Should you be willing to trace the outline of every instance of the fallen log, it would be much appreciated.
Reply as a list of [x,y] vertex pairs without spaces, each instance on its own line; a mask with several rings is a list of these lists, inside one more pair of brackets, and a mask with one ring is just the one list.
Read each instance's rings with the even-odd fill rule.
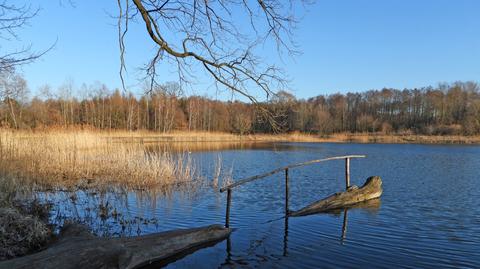
[[224,239],[231,233],[231,229],[218,225],[214,225],[197,228],[177,230],[127,238],[102,238],[94,236],[82,226],[75,224],[70,224],[62,232],[59,239],[48,248],[40,252],[22,257],[0,262],[0,268],[44,268],[48,269],[67,268],[139,268],[192,250],[211,245]]
[[348,191],[336,193],[326,198],[316,202],[299,210],[289,212],[289,216],[301,216],[330,211],[345,208],[366,201],[380,197],[382,193],[382,181],[380,177],[376,176],[373,176],[368,178],[362,187],[360,188],[354,185],[349,187],[347,190]]

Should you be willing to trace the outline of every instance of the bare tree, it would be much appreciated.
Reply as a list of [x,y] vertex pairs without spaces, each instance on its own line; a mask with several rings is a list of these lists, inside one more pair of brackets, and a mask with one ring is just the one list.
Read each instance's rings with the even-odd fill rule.
[[10,72],[0,72],[0,100],[4,100],[8,105],[10,114],[15,129],[19,128],[17,118],[15,111],[18,103],[17,99],[21,99],[25,100],[28,93],[27,82],[20,76]]
[[129,28],[129,22],[139,17],[143,23],[150,38],[157,46],[157,50],[145,68],[153,90],[158,75],[156,69],[159,62],[169,62],[177,65],[180,84],[188,83],[195,78],[193,71],[203,70],[218,87],[222,87],[244,96],[254,103],[259,103],[257,94],[263,92],[267,98],[275,94],[276,89],[285,87],[286,80],[281,70],[274,65],[265,64],[261,50],[273,42],[280,54],[284,52],[291,54],[297,53],[292,37],[292,30],[296,21],[294,14],[295,7],[306,2],[301,0],[259,0],[255,1],[239,0],[134,0],[117,0],[119,9],[118,25],[121,56],[120,77],[125,88],[123,74],[125,70],[124,54],[125,50],[125,37]]

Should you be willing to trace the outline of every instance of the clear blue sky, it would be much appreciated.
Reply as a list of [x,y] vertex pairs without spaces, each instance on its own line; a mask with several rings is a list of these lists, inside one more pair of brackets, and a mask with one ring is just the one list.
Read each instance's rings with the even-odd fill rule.
[[[460,80],[480,81],[480,0],[318,0],[315,4],[308,7],[295,32],[297,42],[304,54],[294,59],[285,59],[283,66],[291,80],[291,88],[297,97],[304,98],[337,92],[360,91],[385,87],[403,88],[408,87],[419,87]],[[73,79],[77,87],[83,83],[103,82],[110,88],[120,87],[118,72],[119,66],[119,52],[117,40],[116,20],[110,17],[109,13],[115,15],[117,10],[116,0],[88,1],[75,1],[75,8],[66,1],[44,1],[36,0],[31,3],[42,8],[41,12],[21,34],[23,43],[32,43],[35,50],[40,50],[47,47],[57,40],[56,47],[40,60],[22,69],[33,93],[41,85],[50,84],[54,89],[68,79]],[[127,49],[128,73],[129,85],[133,85],[142,73],[135,70],[150,57],[153,47],[142,27],[136,26],[131,30]],[[174,68],[163,68],[162,81],[175,80]],[[279,62],[273,49],[265,48],[266,60]],[[198,84],[196,94],[203,94],[210,89],[208,84]]]

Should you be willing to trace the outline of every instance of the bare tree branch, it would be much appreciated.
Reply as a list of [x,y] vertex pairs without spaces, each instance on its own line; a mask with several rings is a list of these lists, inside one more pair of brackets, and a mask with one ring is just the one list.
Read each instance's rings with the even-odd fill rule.
[[[5,0],[0,2],[0,39],[8,41],[12,39],[19,40],[17,32],[19,29],[27,25],[30,20],[38,14],[40,8],[33,8],[29,5],[20,5],[12,4]],[[24,48],[2,54],[0,54],[0,73],[9,72],[14,72],[15,67],[26,64],[29,64],[43,55],[54,47],[56,43],[56,41],[51,47],[44,51],[35,53],[31,51],[31,46],[24,47]]]
[[[188,82],[191,74],[190,70],[197,68],[209,75],[216,84],[243,96],[255,104],[259,104],[258,94],[263,93],[268,98],[275,94],[277,90],[285,88],[287,82],[284,75],[280,69],[274,65],[268,65],[260,51],[262,45],[268,45],[269,40],[273,40],[277,47],[278,52],[285,51],[293,55],[297,53],[292,36],[292,29],[296,21],[293,15],[295,3],[304,1],[287,0],[285,1],[267,0],[248,1],[244,0],[131,0],[118,0],[120,13],[119,20],[119,39],[121,55],[121,65],[120,72],[123,85],[122,70],[125,70],[123,55],[125,51],[124,39],[127,31],[127,21],[139,14],[141,19],[150,38],[159,48],[145,68],[151,87],[158,85],[157,80],[156,65],[164,61],[173,60],[177,65],[180,81]],[[128,10],[123,11],[123,5],[128,9],[129,1],[133,2],[132,10],[137,14],[128,15]],[[122,22],[125,26],[122,32]]]

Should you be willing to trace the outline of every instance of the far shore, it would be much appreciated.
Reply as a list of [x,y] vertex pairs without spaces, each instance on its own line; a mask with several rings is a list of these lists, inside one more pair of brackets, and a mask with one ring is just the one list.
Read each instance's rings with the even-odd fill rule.
[[444,136],[440,135],[416,135],[410,134],[406,135],[400,134],[378,134],[372,133],[366,134],[362,133],[358,134],[340,133],[342,134],[335,134],[317,137],[313,142],[336,143],[376,143],[383,144],[381,143],[390,144],[480,144],[480,136],[447,135]]
[[188,131],[179,131],[167,133],[158,133],[147,131],[134,131],[130,132],[124,131],[105,132],[105,136],[117,141],[128,142],[128,141],[145,143],[166,142],[173,142],[177,143],[188,142],[196,142],[200,143],[207,142],[306,142],[329,143],[365,143],[408,144],[480,144],[480,136],[448,135],[426,135],[404,134],[366,133],[340,133],[324,135],[307,134],[298,132],[285,134],[247,134],[241,135],[228,133]]
[[321,135],[315,134],[309,134],[296,132],[283,134],[238,134],[219,132],[193,131],[176,131],[164,133],[141,130],[130,131],[124,130],[111,130],[85,129],[81,128],[77,129],[67,129],[47,128],[47,129],[31,131],[21,130],[3,129],[3,131],[22,133],[29,136],[36,133],[41,134],[75,133],[80,132],[95,133],[96,136],[105,138],[114,142],[147,143],[156,143],[171,142],[175,143],[236,142],[307,142],[330,143],[364,143],[409,144],[480,144],[480,135],[471,136],[461,135],[435,135],[399,134],[393,133],[389,134],[381,133],[345,133],[325,134]]

